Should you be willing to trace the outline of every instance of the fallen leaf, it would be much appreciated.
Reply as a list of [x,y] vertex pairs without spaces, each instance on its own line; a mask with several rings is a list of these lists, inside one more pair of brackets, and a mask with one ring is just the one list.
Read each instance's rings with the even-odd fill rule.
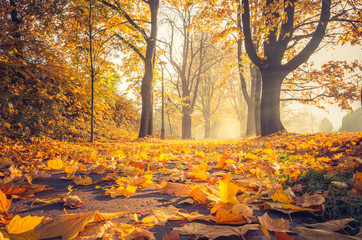
[[87,212],[89,213],[72,214],[60,215],[59,220],[52,220],[38,226],[34,231],[39,234],[41,239],[44,238],[51,238],[62,237],[62,240],[68,240],[73,238],[77,236],[79,232],[83,229],[85,225],[93,221],[95,214],[94,212]]
[[79,185],[83,185],[85,186],[94,184],[93,180],[89,177],[88,176],[84,176],[84,178],[83,178],[80,176],[74,176],[73,179],[72,179],[75,184]]
[[249,230],[258,230],[260,225],[256,224],[248,224],[238,227],[223,226],[211,225],[207,225],[199,223],[188,223],[181,227],[175,228],[173,229],[179,231],[181,235],[195,235],[201,238],[201,237],[205,237],[209,239],[209,240],[213,240],[219,237],[224,236],[236,236],[241,237],[245,235]]
[[293,238],[286,233],[276,232],[274,232],[276,239],[277,240],[293,240]]
[[258,216],[260,223],[263,226],[268,230],[270,231],[281,232],[293,232],[288,229],[290,228],[289,221],[281,218],[279,219],[273,219],[269,217],[267,213],[264,214],[264,215],[260,217]]
[[62,160],[60,159],[52,159],[54,160],[49,160],[47,163],[47,169],[55,170],[59,170],[63,168],[64,164]]
[[190,190],[189,186],[185,184],[177,183],[175,183],[167,182],[164,187],[159,190],[159,193],[162,194],[173,194],[177,196],[186,196]]
[[58,220],[52,220],[41,224],[37,226],[34,230],[36,233],[40,234],[40,238],[51,238],[62,237],[62,240],[67,240],[72,239],[78,235],[79,233],[88,223],[112,219],[120,215],[124,214],[123,212],[117,213],[100,213],[97,211],[93,212],[74,214],[70,214],[60,215]]
[[77,208],[82,207],[85,203],[85,202],[81,200],[78,196],[64,196],[66,197],[62,197],[60,200],[63,204],[63,206],[69,206],[71,208]]
[[12,199],[7,199],[7,197],[5,193],[0,190],[0,212],[7,213],[7,212],[11,205],[12,201]]
[[328,221],[323,223],[307,224],[306,226],[312,227],[314,228],[321,229],[329,231],[336,231],[343,230],[349,222],[356,220],[353,218],[344,218],[346,219],[334,220]]
[[295,204],[296,204],[303,207],[318,206],[322,205],[325,201],[325,199],[323,195],[315,193],[316,194],[311,195],[305,194],[296,201]]
[[125,240],[142,239],[147,238],[145,239],[151,240],[155,240],[155,238],[152,232],[148,231],[148,230],[136,228],[128,235],[124,238]]
[[232,183],[226,179],[224,180],[220,180],[219,182],[220,194],[221,202],[224,203],[228,203],[235,204],[239,203],[237,199],[236,198],[236,194],[238,193],[239,189],[238,185]]
[[111,187],[111,189],[106,189],[105,195],[109,195],[113,198],[121,196],[128,197],[129,197],[136,192],[137,188],[136,186],[128,186],[126,187],[121,186],[117,187]]
[[216,222],[220,224],[228,224],[239,225],[247,223],[243,216],[237,214],[226,212],[225,210],[221,209],[217,211],[215,218]]
[[167,233],[165,233],[162,240],[179,240],[179,236],[180,232],[177,230],[172,230],[171,232]]
[[40,224],[40,223],[44,217],[40,217],[36,216],[32,217],[33,216],[27,216],[23,218],[22,218],[18,215],[17,215],[6,225],[6,229],[9,234],[19,234],[27,232],[33,230],[36,226]]
[[244,204],[239,203],[234,205],[233,205],[232,209],[232,213],[240,215],[246,217],[252,217],[253,215],[253,209]]
[[321,229],[314,229],[299,227],[296,228],[301,231],[301,234],[298,235],[307,238],[305,239],[312,240],[360,240],[362,239],[358,237],[350,236],[346,235],[335,232],[325,230]]
[[293,202],[294,200],[289,197],[285,192],[283,189],[279,189],[278,191],[274,193],[271,197],[273,201],[282,203],[286,203],[288,204]]
[[182,216],[178,215],[178,209],[171,205],[167,206],[169,207],[160,207],[152,210],[152,211],[147,217],[147,221],[150,221],[157,225],[165,225],[167,221],[172,220],[180,220],[184,219]]

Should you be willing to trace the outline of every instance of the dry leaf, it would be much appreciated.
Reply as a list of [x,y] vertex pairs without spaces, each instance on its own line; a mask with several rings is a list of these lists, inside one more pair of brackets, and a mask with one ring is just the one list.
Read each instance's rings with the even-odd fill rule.
[[105,194],[108,195],[109,195],[113,198],[121,196],[128,197],[129,197],[136,192],[137,188],[136,186],[128,186],[126,187],[120,186],[118,187],[111,187],[111,189],[104,189],[106,190]]
[[312,240],[360,240],[362,239],[358,237],[350,236],[346,235],[335,232],[325,230],[321,229],[314,229],[299,227],[296,228],[301,231],[301,234],[298,235],[307,238],[305,239]]
[[279,219],[271,219],[266,212],[264,215],[260,217],[258,215],[258,218],[260,222],[260,224],[270,231],[283,232],[293,232],[288,229],[290,228],[289,221],[281,218]]
[[323,195],[315,193],[316,194],[311,195],[305,194],[296,201],[295,204],[296,204],[303,207],[318,206],[322,205],[325,201],[325,199]]
[[32,217],[33,216],[27,216],[23,218],[22,218],[18,215],[17,215],[6,225],[6,229],[9,234],[20,234],[28,232],[32,230],[38,225],[39,225],[42,220],[45,217],[40,217],[36,216]]
[[73,238],[77,236],[79,232],[83,229],[85,225],[93,221],[95,216],[95,212],[87,212],[89,213],[71,214],[61,215],[58,221],[53,220],[39,225],[34,231],[40,234],[40,238],[49,238],[62,237],[62,240],[68,240]]
[[228,203],[235,204],[239,203],[237,199],[236,198],[236,194],[238,193],[239,189],[238,185],[232,183],[226,179],[224,180],[220,180],[219,182],[220,194],[221,202],[224,203]]
[[75,184],[79,185],[83,185],[85,186],[94,184],[93,180],[89,177],[88,176],[84,176],[84,178],[83,178],[80,176],[74,176],[72,179]]
[[159,191],[160,194],[173,194],[177,196],[184,196],[188,195],[188,193],[190,189],[188,185],[179,183],[175,183],[167,182],[165,186],[161,189]]
[[232,213],[240,215],[246,217],[252,217],[253,215],[253,209],[251,209],[251,208],[244,204],[239,203],[234,205],[233,205],[232,209]]
[[60,200],[63,204],[63,206],[69,206],[71,208],[77,208],[82,207],[85,203],[84,201],[80,201],[82,200],[77,196],[64,196],[66,197],[62,197]]
[[148,230],[136,228],[128,235],[124,238],[125,240],[142,239],[147,238],[145,239],[151,240],[155,240],[155,238],[152,232],[148,231]]
[[293,240],[293,238],[286,233],[274,232],[276,239],[277,240]]
[[0,213],[3,212],[3,213],[7,213],[7,212],[11,205],[12,201],[12,199],[7,199],[7,197],[5,193],[0,190]]
[[222,224],[228,224],[239,225],[247,223],[243,216],[232,213],[228,213],[228,212],[222,209],[221,209],[217,211],[215,218],[216,222]]
[[286,203],[288,204],[294,201],[293,199],[292,199],[285,193],[283,189],[280,189],[274,193],[271,197],[273,201],[282,203]]
[[346,219],[334,220],[328,221],[323,223],[307,224],[307,226],[319,229],[321,229],[329,231],[336,231],[343,230],[349,222],[356,220],[353,218],[344,218]]
[[172,230],[171,232],[167,233],[165,233],[162,240],[179,240],[179,236],[180,232],[177,230]]
[[219,237],[224,236],[236,236],[241,237],[245,235],[249,230],[256,230],[260,229],[258,224],[248,224],[238,227],[207,225],[199,223],[188,223],[181,227],[175,228],[173,229],[179,231],[181,235],[195,235],[199,237],[205,237],[209,239],[209,240],[213,240]]

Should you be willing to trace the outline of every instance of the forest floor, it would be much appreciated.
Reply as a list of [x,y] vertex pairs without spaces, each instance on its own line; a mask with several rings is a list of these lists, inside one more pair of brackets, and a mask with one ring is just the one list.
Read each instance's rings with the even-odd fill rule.
[[5,239],[161,239],[193,239],[199,237],[217,239],[362,239],[362,133],[340,133],[304,135],[281,133],[266,137],[252,137],[235,140],[212,140],[192,141],[147,139],[89,143],[57,141],[48,139],[25,141],[17,141],[3,138],[0,144],[0,213],[1,233]]

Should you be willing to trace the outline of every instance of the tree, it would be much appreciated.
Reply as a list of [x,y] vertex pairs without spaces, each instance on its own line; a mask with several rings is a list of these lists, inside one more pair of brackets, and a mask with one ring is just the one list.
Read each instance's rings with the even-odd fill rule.
[[[316,49],[324,37],[326,29],[330,16],[331,0],[323,0],[320,16],[316,30],[313,33],[311,39],[302,51],[286,63],[282,63],[285,54],[288,48],[288,44],[292,41],[295,30],[294,27],[296,4],[296,0],[273,1],[267,0],[263,6],[263,17],[265,22],[265,26],[268,30],[263,42],[263,57],[259,56],[253,42],[253,38],[251,34],[250,21],[250,7],[249,0],[243,0],[244,10],[242,14],[243,30],[245,38],[245,47],[249,57],[256,66],[260,69],[262,77],[261,119],[261,132],[263,136],[284,130],[284,127],[280,120],[280,96],[281,86],[285,77],[307,60]],[[279,13],[280,8],[284,11]]]
[[[307,61],[310,56],[316,51],[327,31],[327,26],[330,21],[342,22],[347,21],[349,26],[341,26],[349,31],[349,41],[355,41],[356,23],[348,12],[354,11],[358,11],[355,5],[348,9],[343,5],[343,9],[338,9],[336,4],[332,6],[331,0],[323,0],[321,4],[311,1],[298,2],[294,0],[275,1],[269,0],[262,4],[254,2],[249,4],[249,0],[243,0],[243,8],[242,18],[246,52],[254,64],[260,69],[262,77],[261,123],[261,129],[262,135],[268,135],[285,129],[280,120],[280,96],[281,86],[286,76]],[[262,39],[262,43],[263,47],[262,51],[258,51],[253,42],[253,37],[250,26],[250,7],[259,7],[262,11],[259,24],[262,24],[263,33],[256,36]],[[335,9],[335,14],[331,18],[331,9]],[[348,29],[351,24],[354,30]],[[298,43],[301,50],[296,49]],[[340,37],[346,37],[343,33]],[[348,2],[346,5],[355,3]],[[335,23],[331,28],[335,28]],[[316,28],[312,27],[317,24]]]
[[[114,3],[104,0],[99,0],[105,5],[118,12],[121,17],[125,19],[124,23],[128,29],[128,31],[123,33],[115,32],[115,36],[124,44],[134,51],[144,63],[144,73],[141,86],[142,107],[140,127],[138,137],[141,138],[153,135],[153,78],[155,63],[156,46],[157,36],[157,21],[159,5],[159,0],[142,0],[143,4],[135,2],[134,4],[138,4],[137,6],[129,7],[133,2],[121,3],[115,0]],[[145,26],[145,22],[150,23],[150,27]],[[130,14],[126,11],[137,11]],[[141,15],[141,19],[137,19],[136,17]],[[148,34],[146,29],[150,29]]]
[[333,125],[328,118],[324,117],[321,121],[319,125],[319,131],[322,132],[326,132],[328,133],[333,132]]
[[[193,31],[190,29],[192,21],[193,8],[195,5],[186,3],[182,6],[183,9],[176,8],[172,9],[176,14],[176,19],[172,19],[168,18],[167,21],[171,28],[170,42],[165,42],[166,46],[166,56],[177,73],[178,75],[177,82],[174,83],[181,102],[180,106],[178,107],[182,114],[182,139],[188,139],[192,138],[191,130],[192,124],[192,118],[191,116],[194,110],[197,99],[198,91],[201,79],[201,75],[218,62],[218,58],[212,58],[208,57],[208,52],[212,47],[210,43],[210,37],[208,37],[206,33]],[[174,43],[176,36],[181,36],[182,40],[182,47],[181,53],[175,52],[176,47]]]
[[223,98],[225,81],[224,83],[224,79],[220,79],[219,68],[213,68],[206,72],[203,76],[200,84],[199,91],[199,105],[197,105],[201,112],[204,118],[205,126],[204,138],[210,138],[211,134],[211,118],[215,113],[218,109]]
[[352,132],[361,132],[362,130],[362,108],[358,108],[358,109],[353,112],[354,113],[349,113],[345,116],[343,117],[342,121],[342,125],[340,129],[339,128],[340,133],[341,131]]

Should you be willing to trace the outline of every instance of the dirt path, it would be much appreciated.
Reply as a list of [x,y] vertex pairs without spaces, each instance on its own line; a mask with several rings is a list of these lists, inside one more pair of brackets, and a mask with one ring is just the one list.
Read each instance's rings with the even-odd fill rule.
[[[22,200],[14,200],[9,211],[16,211],[23,209],[19,214],[22,218],[28,215],[35,216],[43,216],[55,219],[60,215],[66,213],[78,213],[93,212],[97,210],[102,213],[128,211],[131,213],[129,209],[140,213],[144,213],[148,211],[162,206],[166,207],[170,205],[183,209],[190,213],[195,211],[207,215],[210,211],[206,206],[199,204],[186,205],[177,203],[187,198],[185,197],[178,197],[173,195],[161,194],[156,191],[147,190],[143,191],[138,191],[133,195],[127,198],[123,197],[112,198],[104,194],[104,190],[95,188],[95,186],[100,186],[104,188],[110,188],[113,182],[106,182],[102,181],[94,185],[84,186],[76,186],[73,182],[60,179],[60,177],[65,177],[65,173],[54,173],[50,178],[34,180],[32,184],[45,184],[53,189],[38,193],[34,197]],[[72,185],[74,190],[71,194],[78,196],[81,200],[85,202],[85,205],[79,208],[73,208],[65,207],[60,203],[46,204],[32,203],[37,199],[46,199],[56,197],[66,193],[69,185]],[[168,221],[165,226],[155,226],[149,230],[154,233],[156,240],[161,240],[164,234],[172,231],[173,227],[178,227],[182,225],[182,221]],[[308,220],[311,216],[303,214],[292,214],[291,230],[298,232],[295,227],[304,225],[302,223]],[[245,235],[245,239],[256,240],[269,239],[259,230],[257,231],[250,231]],[[290,220],[288,215],[274,211],[270,211],[268,215],[272,218],[283,218]],[[130,215],[126,214],[116,219],[116,221],[126,223],[130,221]],[[92,174],[88,175],[94,180],[100,179],[103,175]],[[181,240],[189,239],[193,239],[192,237],[179,235]],[[266,211],[256,211],[255,215],[262,216]],[[217,239],[242,239],[235,237],[222,237]],[[292,234],[293,239],[303,239],[305,238]],[[271,233],[272,240],[276,237]]]

